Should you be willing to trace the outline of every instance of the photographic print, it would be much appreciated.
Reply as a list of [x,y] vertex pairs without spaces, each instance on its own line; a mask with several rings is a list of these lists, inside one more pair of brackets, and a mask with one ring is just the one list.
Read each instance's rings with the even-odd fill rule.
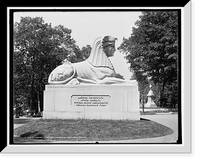
[[[31,151],[33,145],[38,145],[38,153],[40,145],[45,146],[51,152],[60,146],[65,146],[69,152],[76,152],[74,149],[70,150],[71,146],[77,146],[77,152],[90,152],[94,147],[96,152],[109,152],[107,146],[114,148],[112,152],[120,152],[123,147],[123,152],[129,152],[128,146],[134,147],[132,151],[141,152],[144,147],[144,152],[153,151],[144,146],[154,147],[157,152],[161,146],[165,152],[170,145],[172,151],[178,146],[183,146],[183,141],[190,140],[186,134],[187,139],[183,139],[183,127],[189,129],[182,121],[191,117],[182,116],[185,112],[182,94],[184,85],[181,80],[187,73],[182,74],[185,55],[183,44],[183,23],[186,21],[183,16],[183,9],[179,8],[103,8],[30,8],[10,8],[9,36],[10,40],[9,52],[11,83],[9,115],[9,134],[8,142],[10,146],[27,146]],[[98,146],[105,146],[104,151]]]

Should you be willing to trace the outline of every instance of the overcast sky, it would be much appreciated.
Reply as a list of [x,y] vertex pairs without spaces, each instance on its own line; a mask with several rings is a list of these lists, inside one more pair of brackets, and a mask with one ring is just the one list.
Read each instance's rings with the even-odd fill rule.
[[[126,12],[119,11],[121,12],[79,12],[74,12],[18,12],[14,13],[14,22],[19,22],[21,17],[29,16],[32,17],[43,17],[44,23],[51,23],[53,27],[57,25],[62,25],[67,28],[72,30],[72,37],[76,42],[77,45],[81,48],[87,45],[91,45],[92,47],[93,42],[96,38],[100,36],[109,35],[117,37],[118,41],[116,41],[116,49],[122,43],[123,37],[128,38],[132,32],[132,28],[137,20],[139,20],[139,15],[141,15],[141,12],[134,11],[130,12],[126,11]],[[124,55],[117,50],[114,57],[110,58],[114,66],[117,73],[119,73],[125,77],[125,79],[130,79],[131,74],[128,68],[129,66],[124,58]]]

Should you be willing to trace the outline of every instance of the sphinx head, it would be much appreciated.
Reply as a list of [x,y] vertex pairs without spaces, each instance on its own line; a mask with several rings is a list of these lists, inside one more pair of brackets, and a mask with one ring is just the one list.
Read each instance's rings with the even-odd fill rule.
[[118,39],[111,36],[103,36],[105,37],[100,37],[96,38],[93,44],[91,52],[89,58],[86,60],[89,61],[93,66],[98,67],[107,67],[113,70],[114,70],[114,66],[113,68],[112,64],[108,58],[109,57],[113,56],[115,51],[115,40]]
[[115,44],[115,40],[117,40],[117,38],[110,36],[105,36],[104,38],[103,36],[102,43],[102,47],[104,52],[106,53],[107,57],[112,57],[113,56],[115,51],[116,51]]

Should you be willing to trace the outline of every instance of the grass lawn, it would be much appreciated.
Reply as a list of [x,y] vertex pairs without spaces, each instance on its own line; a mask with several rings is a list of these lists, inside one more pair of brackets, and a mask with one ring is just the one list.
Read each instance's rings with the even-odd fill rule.
[[171,134],[174,132],[169,128],[167,127],[152,121],[146,120],[135,121],[127,120],[88,120],[84,119],[76,120],[62,120],[58,119],[56,120],[50,119],[46,120],[40,119],[41,120],[36,120],[26,124],[19,127],[14,130],[14,134],[20,137],[28,138],[33,139],[54,140],[65,141],[101,141],[118,140],[137,139],[142,138],[157,137]]

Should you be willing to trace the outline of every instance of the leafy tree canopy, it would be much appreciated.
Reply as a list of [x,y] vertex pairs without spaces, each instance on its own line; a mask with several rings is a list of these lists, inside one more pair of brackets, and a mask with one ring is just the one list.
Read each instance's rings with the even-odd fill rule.
[[60,64],[63,60],[67,58],[70,62],[77,62],[83,60],[84,58],[79,47],[75,44],[75,40],[71,38],[71,30],[61,25],[53,27],[49,24],[45,23],[43,19],[39,17],[34,18],[28,17],[22,17],[19,23],[17,21],[14,25],[14,49],[13,54],[14,62],[14,92],[15,96],[14,98],[15,104],[18,104],[22,97],[27,99],[27,105],[29,105],[31,109],[37,109],[37,107],[42,107],[43,99],[43,92],[45,84],[47,84],[47,79],[51,71]]
[[142,14],[139,18],[139,20],[135,22],[135,27],[133,27],[131,35],[128,39],[124,38],[122,43],[119,48],[119,49],[125,53],[127,59],[130,64],[136,78],[141,85],[145,81],[147,77],[151,77],[151,79],[155,84],[159,84],[160,88],[160,98],[163,98],[165,87],[167,85],[169,85],[177,80],[177,73],[178,43],[178,12],[174,11],[149,11],[145,12],[142,12]]

